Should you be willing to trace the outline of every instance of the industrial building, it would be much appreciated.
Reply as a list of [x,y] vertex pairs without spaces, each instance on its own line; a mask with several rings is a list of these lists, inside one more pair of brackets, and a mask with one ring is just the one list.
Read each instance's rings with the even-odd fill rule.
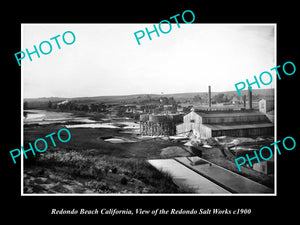
[[274,136],[274,125],[261,108],[266,109],[269,104],[267,105],[265,101],[260,101],[260,111],[255,111],[252,107],[252,92],[248,89],[248,108],[246,108],[246,99],[244,96],[244,108],[238,109],[228,108],[214,109],[212,108],[211,93],[211,88],[209,85],[208,94],[208,107],[199,110],[192,108],[190,112],[184,116],[181,114],[148,114],[140,115],[140,134],[153,136],[164,135],[169,136],[171,135],[187,133],[191,131],[199,138],[203,138],[204,139],[212,137],[221,136],[244,137],[255,136]]
[[219,111],[196,111],[192,110],[192,111],[183,117],[183,123],[176,126],[176,133],[183,133],[189,131],[193,131],[194,135],[200,138],[208,138],[218,136],[233,136],[237,137],[258,136],[273,135],[274,130],[274,126],[266,116],[266,115],[260,112],[256,112],[252,110],[247,110],[239,111],[235,110]]
[[192,109],[190,113],[189,113],[183,117],[183,123],[176,126],[176,130],[177,134],[192,131],[197,137],[206,139],[207,138],[219,136],[231,136],[238,137],[257,136],[261,136],[274,135],[274,125],[264,113],[255,111],[252,108],[252,93],[249,89],[248,94],[248,98],[249,108],[247,109],[244,108],[239,110],[229,109],[219,110],[215,110],[211,109],[211,89],[209,85],[209,107],[205,110],[196,110]]

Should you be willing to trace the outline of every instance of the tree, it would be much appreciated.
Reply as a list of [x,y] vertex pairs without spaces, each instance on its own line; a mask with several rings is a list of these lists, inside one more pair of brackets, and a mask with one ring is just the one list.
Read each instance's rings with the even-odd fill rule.
[[52,108],[52,103],[49,99],[48,106],[48,108]]
[[26,100],[23,104],[23,108],[24,110],[28,109],[28,102]]
[[195,95],[193,99],[194,102],[200,102],[201,100],[201,99],[200,95]]
[[228,100],[227,94],[226,96],[224,93],[220,93],[218,94],[213,97],[214,101],[218,103],[227,102]]
[[98,104],[91,104],[90,106],[90,110],[93,112],[97,112],[99,107]]

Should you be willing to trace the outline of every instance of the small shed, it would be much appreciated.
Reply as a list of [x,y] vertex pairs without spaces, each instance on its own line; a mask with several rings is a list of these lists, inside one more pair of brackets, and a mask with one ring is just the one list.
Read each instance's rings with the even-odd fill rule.
[[274,110],[274,100],[270,100],[262,99],[259,102],[259,112],[265,113],[265,114],[269,112],[270,111]]
[[274,160],[268,160],[266,161],[262,161],[259,163],[254,163],[253,168],[253,169],[257,171],[268,175],[273,174],[274,174]]

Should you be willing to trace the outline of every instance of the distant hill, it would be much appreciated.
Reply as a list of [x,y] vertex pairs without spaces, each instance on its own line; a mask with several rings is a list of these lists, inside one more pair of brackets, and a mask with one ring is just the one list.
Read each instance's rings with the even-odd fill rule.
[[50,102],[48,101],[56,102],[66,100],[66,98],[56,97],[43,97],[39,98],[24,98],[24,101],[26,101],[30,103],[33,102]]
[[[175,99],[179,99],[192,98],[196,95],[200,95],[200,97],[204,96],[208,96],[208,92],[195,92],[191,93],[185,93],[167,94],[163,96],[170,97],[174,97]],[[254,89],[252,93],[252,95],[263,96],[268,96],[266,97],[274,96],[274,89]],[[234,96],[238,97],[238,95],[237,91],[227,91],[225,92],[212,92],[212,96],[216,95],[220,93],[223,93],[228,96]],[[242,92],[241,90],[241,95],[248,95],[248,90],[243,90]]]
[[[162,96],[158,94],[136,94],[132,95],[108,96],[83,97],[68,98],[56,97],[52,97],[46,98],[48,97],[38,98],[25,98],[24,101],[28,102],[29,106],[34,108],[39,107],[46,107],[49,101],[54,102],[60,102],[65,100],[74,101],[81,103],[89,104],[94,103],[123,103],[125,104],[136,103],[146,99],[153,98],[158,98]],[[202,98],[206,99],[208,96],[208,92],[193,92],[191,93],[184,93],[164,94],[163,96],[168,98],[173,97],[177,101],[184,101],[193,99],[197,94]],[[270,98],[274,98],[274,89],[254,89],[252,94],[254,98],[265,98],[269,99]],[[220,93],[223,93],[229,97],[239,97],[237,91],[228,91],[224,92],[212,92],[212,97]],[[248,95],[248,90],[244,90],[240,92],[243,95]]]

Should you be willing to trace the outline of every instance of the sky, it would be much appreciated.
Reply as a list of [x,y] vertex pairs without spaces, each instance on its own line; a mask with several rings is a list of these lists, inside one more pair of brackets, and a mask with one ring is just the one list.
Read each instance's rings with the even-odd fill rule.
[[[34,50],[34,44],[38,49],[40,42],[49,41],[52,45],[52,52],[47,55],[40,54],[40,58],[35,54],[31,55],[32,61],[26,56],[21,62],[21,67],[23,83],[23,98],[48,97],[82,97],[137,94],[164,94],[207,91],[209,84],[213,91],[234,91],[236,83],[247,80],[254,81],[254,75],[259,76],[262,71],[269,71],[276,76],[270,69],[276,66],[276,49],[275,24],[185,24],[181,22],[179,28],[172,22],[172,30],[166,34],[159,32],[160,38],[155,33],[151,33],[152,41],[146,36],[140,40],[141,46],[137,42],[133,33],[147,28],[151,31],[154,24],[32,24],[22,24],[22,41],[21,48],[23,52],[27,48],[30,53]],[[65,31],[72,31],[75,35],[76,39],[73,44],[67,45],[62,41],[61,36]],[[60,35],[58,39],[61,49],[57,48],[55,41],[50,38]],[[274,88],[275,84],[273,83],[262,88]],[[67,42],[73,39],[66,35]],[[43,44],[43,49],[47,52],[47,46]],[[168,30],[168,27],[163,27],[162,30]]]

